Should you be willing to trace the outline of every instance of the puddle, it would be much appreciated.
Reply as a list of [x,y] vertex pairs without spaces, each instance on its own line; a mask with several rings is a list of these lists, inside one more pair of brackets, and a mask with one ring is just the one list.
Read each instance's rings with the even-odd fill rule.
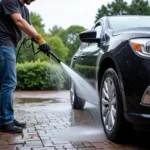
[[15,98],[15,103],[19,104],[32,103],[58,103],[62,102],[57,99],[56,99],[52,98],[54,99],[46,98]]

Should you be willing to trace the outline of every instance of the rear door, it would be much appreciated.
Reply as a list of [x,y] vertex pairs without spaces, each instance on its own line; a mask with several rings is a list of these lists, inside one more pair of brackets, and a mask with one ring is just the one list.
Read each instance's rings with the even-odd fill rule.
[[83,49],[86,49],[84,48],[88,46],[88,43],[85,43],[83,42],[81,43],[79,48],[75,54],[72,58],[71,65],[70,64],[71,68],[77,69],[76,68],[76,66],[81,65],[82,65],[82,59],[83,53]]
[[[87,71],[83,72],[85,73],[84,75],[95,87],[96,72],[98,68],[97,67],[97,60],[100,54],[101,56],[102,54],[102,49],[100,47],[101,42],[97,43],[93,43],[87,44],[89,45],[85,48],[83,50],[81,58],[82,61],[81,64],[84,65]],[[102,22],[103,21],[99,22],[92,28],[95,29],[97,32],[97,36],[98,38],[103,37]]]

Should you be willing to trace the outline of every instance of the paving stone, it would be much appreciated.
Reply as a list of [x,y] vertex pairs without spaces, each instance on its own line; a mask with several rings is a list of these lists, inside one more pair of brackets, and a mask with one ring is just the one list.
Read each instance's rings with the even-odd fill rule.
[[18,140],[22,139],[22,134],[14,134],[13,137],[13,139],[18,139]]
[[68,149],[69,148],[74,148],[72,144],[64,144],[64,146],[63,144],[64,148]]
[[10,141],[9,140],[9,145],[24,144],[25,142],[25,141],[21,139],[14,139]]
[[83,142],[83,145],[86,147],[93,147],[91,143],[87,142]]
[[20,147],[15,150],[31,150],[31,147]]
[[122,144],[114,143],[110,143],[113,145],[117,148],[123,148],[125,146]]
[[79,150],[76,148],[67,148],[67,150]]
[[101,143],[90,143],[96,148],[104,148],[102,149],[107,148],[105,144]]
[[88,148],[80,148],[77,150],[96,150],[96,148],[92,147]]
[[26,142],[26,146],[31,146],[29,147],[36,146],[43,146],[42,142],[39,140],[27,140]]
[[113,148],[116,147],[112,144],[113,143],[109,141],[107,142],[103,141],[105,142],[101,142],[108,148]]
[[47,136],[40,136],[41,141],[42,140],[46,140],[51,139]]
[[3,132],[1,136],[2,139],[9,139],[13,138],[13,134],[11,133],[5,133]]
[[57,149],[64,149],[64,146],[62,145],[55,145],[53,146]]
[[16,150],[16,146],[6,146],[4,147],[0,147],[0,150]]
[[8,142],[5,140],[1,139],[0,142],[0,147],[8,145]]
[[70,142],[69,141],[65,141],[61,140],[63,141],[55,140],[57,141],[52,140],[52,141],[55,145],[58,144],[70,144]]
[[45,147],[43,148],[33,148],[33,150],[57,150],[53,147]]
[[54,145],[51,140],[42,140],[42,142],[45,148],[46,147],[54,146]]
[[75,148],[84,148],[86,146],[81,142],[71,142]]

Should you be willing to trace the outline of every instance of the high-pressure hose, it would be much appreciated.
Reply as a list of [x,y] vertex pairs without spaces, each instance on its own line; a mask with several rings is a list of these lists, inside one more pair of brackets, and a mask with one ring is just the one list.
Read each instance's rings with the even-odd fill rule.
[[[35,51],[34,47],[34,43],[37,43],[36,39],[27,37],[25,37],[21,43],[20,47],[19,47],[17,55],[17,59],[18,59],[19,53],[22,46],[23,46],[25,50],[30,48],[31,46],[34,55],[35,55],[41,51],[39,50]],[[47,55],[49,58],[51,54],[54,58],[55,58],[58,63],[61,63],[61,60],[55,55],[57,54],[53,54],[55,53],[51,51],[53,50],[49,50],[47,53]],[[29,44],[26,43],[29,41],[31,41],[31,43]]]

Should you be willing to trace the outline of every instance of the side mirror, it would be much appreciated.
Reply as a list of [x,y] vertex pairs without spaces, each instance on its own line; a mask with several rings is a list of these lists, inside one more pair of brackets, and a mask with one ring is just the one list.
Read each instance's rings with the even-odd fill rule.
[[91,43],[100,43],[100,38],[96,38],[97,32],[96,30],[92,29],[93,30],[88,30],[80,33],[79,36],[79,37],[82,42]]

